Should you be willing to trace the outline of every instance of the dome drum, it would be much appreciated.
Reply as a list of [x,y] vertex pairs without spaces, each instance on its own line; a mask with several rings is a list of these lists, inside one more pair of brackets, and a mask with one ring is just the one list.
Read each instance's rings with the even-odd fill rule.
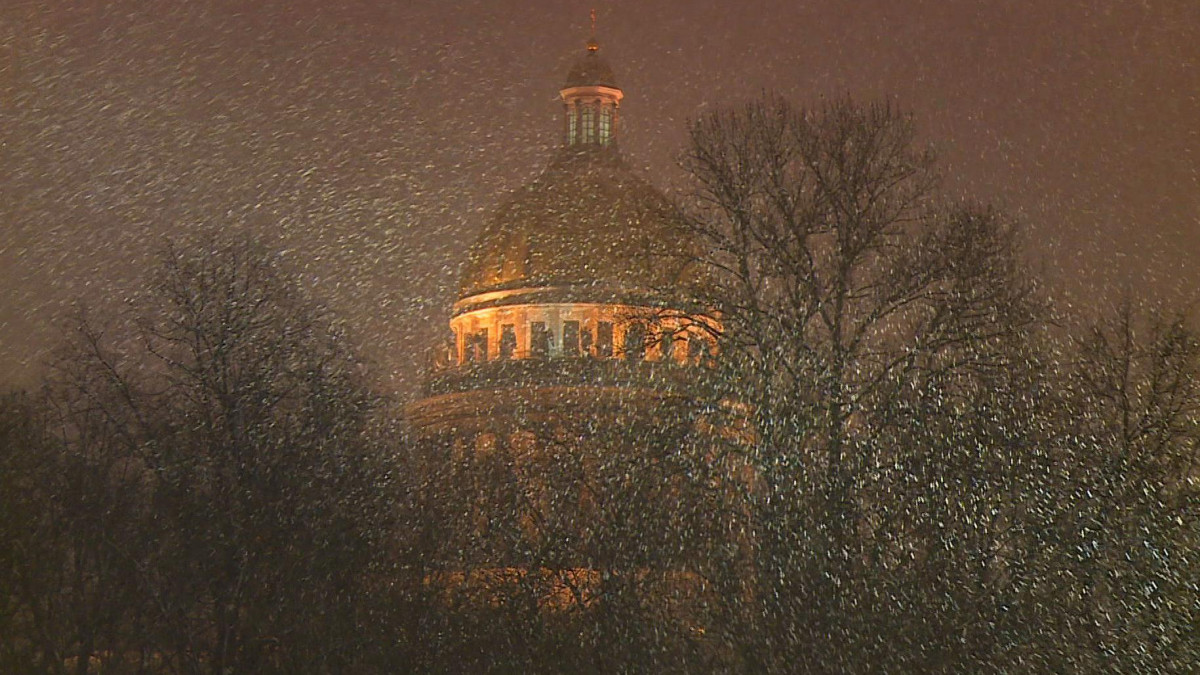
[[452,310],[453,317],[477,310],[515,305],[568,303],[580,303],[620,305],[650,309],[666,309],[678,303],[665,296],[662,290],[616,286],[597,283],[582,283],[537,287],[526,287],[494,290],[465,297],[454,303]]
[[483,433],[505,433],[561,423],[563,419],[596,418],[615,425],[624,419],[643,419],[650,415],[678,416],[684,410],[694,409],[695,399],[682,392],[648,386],[634,390],[619,386],[606,386],[589,383],[579,385],[563,384],[554,386],[491,388],[469,380],[448,381],[435,378],[430,384],[430,395],[408,407],[409,421],[426,436],[468,437]]
[[624,391],[627,397],[638,397],[637,391],[654,391],[662,394],[695,395],[703,379],[692,369],[673,361],[631,361],[587,359],[561,359],[555,358],[484,362],[433,374],[425,384],[425,396],[456,395],[474,391],[501,392],[520,389],[537,389],[570,387],[585,388],[590,387]]
[[455,317],[451,322],[455,342],[449,363],[454,366],[498,360],[503,361],[558,357],[641,360],[666,360],[683,364],[697,361],[700,354],[711,352],[712,327],[673,310],[606,304],[573,302],[529,305],[514,305],[476,310]]

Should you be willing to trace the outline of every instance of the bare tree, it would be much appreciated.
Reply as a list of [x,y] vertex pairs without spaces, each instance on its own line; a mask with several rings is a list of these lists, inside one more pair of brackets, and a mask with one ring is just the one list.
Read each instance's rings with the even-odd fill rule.
[[8,397],[4,403],[4,435],[2,464],[4,529],[0,533],[0,544],[5,552],[0,594],[6,600],[0,614],[6,618],[4,664],[12,672],[87,673],[98,663],[116,659],[133,667],[147,659],[146,645],[131,635],[144,629],[138,562],[155,546],[139,528],[146,523],[141,476],[100,418],[84,413],[74,416],[69,430],[62,425],[63,408],[50,405],[46,396]]
[[0,631],[6,638],[0,642],[0,668],[9,672],[52,672],[63,669],[70,645],[62,636],[63,606],[54,601],[61,586],[66,565],[55,528],[50,495],[59,475],[51,448],[53,444],[39,411],[25,395],[9,394],[0,399]]
[[1200,494],[1197,483],[1200,460],[1200,337],[1189,327],[1186,316],[1133,308],[1127,303],[1074,340],[1064,388],[1065,407],[1074,412],[1065,429],[1075,442],[1068,460],[1059,467],[1062,482],[1056,512],[1054,571],[1063,579],[1056,601],[1069,609],[1071,634],[1079,648],[1069,653],[1078,668],[1187,673],[1200,655],[1196,629],[1200,614],[1196,591],[1200,586]]
[[729,550],[731,523],[729,472],[695,433],[695,417],[680,409],[656,416],[635,405],[639,393],[632,390],[630,411],[580,415],[511,427],[465,448],[451,444],[435,455],[448,460],[432,473],[443,548],[434,577],[446,590],[446,601],[439,612],[442,659],[471,670],[517,670],[523,672],[623,672],[652,666],[665,672],[709,671],[722,656],[704,633],[731,630],[723,615],[728,601],[738,602],[737,593],[723,594],[736,583],[720,576],[735,566],[713,564],[740,554]]
[[[691,220],[704,280],[696,292],[721,317],[721,368],[726,369],[727,397],[747,406],[754,436],[745,446],[762,482],[754,497],[757,595],[764,603],[747,618],[760,642],[746,653],[764,670],[861,670],[879,661],[929,670],[962,668],[973,656],[955,649],[968,625],[977,636],[992,628],[987,609],[963,626],[964,611],[949,611],[968,597],[956,591],[996,583],[1008,528],[998,509],[1016,485],[987,468],[1001,449],[1015,450],[1027,425],[1002,428],[1005,404],[1021,401],[1019,373],[1028,373],[1033,354],[1025,347],[1040,314],[1031,285],[1020,269],[1014,227],[997,211],[942,200],[931,155],[916,146],[911,119],[888,104],[860,106],[844,99],[815,110],[797,109],[781,99],[767,98],[738,109],[718,111],[695,123],[685,162],[699,189]],[[973,570],[969,578],[954,578],[951,571]]]
[[[120,552],[129,563],[137,601],[121,608],[127,640],[119,645],[81,645],[77,672],[87,672],[87,661],[107,661],[105,668],[187,673],[272,672],[340,672],[362,656],[364,600],[392,518],[380,448],[372,445],[368,431],[375,401],[337,325],[261,247],[243,241],[171,249],[125,324],[102,329],[88,319],[78,322],[75,342],[58,367],[53,393],[66,454],[89,476],[100,476],[110,497],[120,496],[132,506],[116,513],[106,504],[92,524],[83,519],[90,505],[80,502],[63,518],[108,541],[122,532]],[[81,461],[92,455],[110,458],[103,468]],[[111,579],[100,574],[102,592]]]

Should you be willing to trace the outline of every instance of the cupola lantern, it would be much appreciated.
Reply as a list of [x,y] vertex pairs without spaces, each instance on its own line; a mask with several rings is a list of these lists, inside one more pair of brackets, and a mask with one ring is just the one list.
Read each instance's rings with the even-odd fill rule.
[[616,148],[619,105],[624,93],[616,84],[612,69],[599,53],[599,45],[595,37],[595,20],[593,12],[593,34],[587,43],[586,52],[576,60],[569,72],[565,86],[559,91],[564,105],[564,144],[567,148],[584,149],[592,147]]

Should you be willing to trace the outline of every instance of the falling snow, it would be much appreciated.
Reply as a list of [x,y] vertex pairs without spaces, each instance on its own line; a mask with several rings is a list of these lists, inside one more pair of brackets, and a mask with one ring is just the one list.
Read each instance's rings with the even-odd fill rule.
[[[587,9],[546,2],[448,4],[439,2],[187,2],[150,9],[129,0],[76,3],[12,1],[0,13],[0,127],[3,131],[0,282],[10,292],[0,309],[0,363],[18,382],[29,383],[69,303],[119,297],[165,236],[238,228],[279,243],[351,319],[402,389],[415,385],[416,345],[434,341],[464,250],[499,197],[537,173],[555,140],[555,88],[587,28]],[[1140,3],[1024,2],[979,6],[970,3],[858,2],[851,7],[757,0],[732,13],[716,4],[615,2],[599,7],[600,31],[625,87],[626,147],[633,161],[673,184],[687,121],[707,109],[770,90],[801,102],[850,93],[859,98],[889,96],[916,112],[929,141],[937,145],[951,187],[1000,203],[1029,222],[1032,257],[1077,305],[1092,306],[1100,291],[1144,283],[1194,301],[1200,187],[1195,169],[1200,9],[1186,0]]]
[[[1196,482],[1200,434],[1200,337],[1189,314],[1200,287],[1200,5],[1190,0],[957,3],[910,1],[697,3],[616,1],[599,6],[597,32],[621,84],[621,168],[613,184],[666,193],[688,237],[686,283],[659,298],[637,364],[629,339],[571,362],[438,363],[473,241],[502,226],[515,200],[556,178],[563,76],[588,37],[587,7],[540,0],[460,3],[370,0],[9,2],[0,8],[0,358],[6,392],[0,403],[0,627],[0,669],[16,672],[667,672],[1192,672],[1200,658],[1200,511]],[[618,238],[580,238],[613,250],[572,250],[577,268],[600,276],[630,262]],[[499,389],[487,430],[468,429],[444,401]],[[568,188],[543,219],[573,217]],[[562,358],[564,332],[546,338]]]

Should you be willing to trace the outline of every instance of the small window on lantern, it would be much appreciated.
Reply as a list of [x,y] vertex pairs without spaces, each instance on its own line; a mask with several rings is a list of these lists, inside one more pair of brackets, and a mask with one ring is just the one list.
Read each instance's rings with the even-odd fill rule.
[[605,107],[600,110],[599,127],[599,140],[600,144],[606,146],[610,144],[611,140],[611,134],[612,112],[611,108]]
[[585,104],[582,110],[582,135],[583,143],[590,143],[594,142],[595,132],[595,111],[594,106],[590,104]]

